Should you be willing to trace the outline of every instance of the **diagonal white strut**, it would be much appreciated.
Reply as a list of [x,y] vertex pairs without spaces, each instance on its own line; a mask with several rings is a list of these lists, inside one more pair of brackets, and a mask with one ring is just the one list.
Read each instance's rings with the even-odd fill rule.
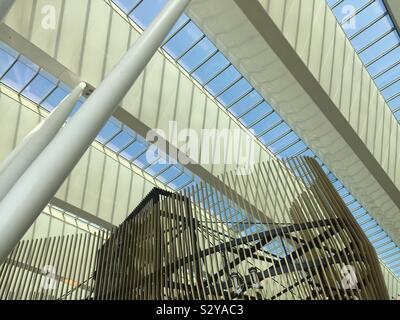
[[170,0],[165,7],[152,23],[128,51],[93,93],[69,122],[57,135],[25,172],[0,203],[0,263],[4,261],[16,244],[33,223],[42,210],[51,199],[105,124],[159,47],[182,13],[190,0]]
[[7,158],[0,163],[0,201],[4,198],[18,180],[29,167],[30,165],[51,141],[63,125],[81,96],[86,86],[86,83],[80,83],[68,96],[63,99],[57,107],[50,114],[50,115],[34,128],[14,150],[9,154]]

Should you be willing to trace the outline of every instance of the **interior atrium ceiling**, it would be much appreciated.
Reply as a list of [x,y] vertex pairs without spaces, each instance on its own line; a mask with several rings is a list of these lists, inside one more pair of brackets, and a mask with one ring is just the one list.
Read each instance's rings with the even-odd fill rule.
[[[198,21],[202,14],[210,18],[207,5],[199,6],[199,1],[193,1],[192,7],[179,20],[164,42],[161,50],[215,100],[222,109],[243,128],[257,140],[260,145],[277,158],[284,158],[301,155],[314,157],[320,164],[353,215],[373,245],[383,263],[400,278],[400,249],[392,237],[398,240],[397,227],[386,232],[385,227],[390,225],[382,214],[371,214],[352,192],[334,175],[330,165],[326,165],[313,145],[306,141],[296,130],[297,125],[287,122],[288,115],[279,113],[273,100],[269,101],[259,81],[255,81],[247,66],[239,63],[231,57],[234,45],[216,36],[216,31],[219,27],[212,18],[203,20],[205,25],[200,25]],[[342,25],[348,23],[351,17],[343,19],[340,8],[348,3],[356,6],[355,16],[360,19],[359,28],[345,33],[374,81],[394,117],[400,122],[400,48],[399,34],[382,1],[327,1],[330,8]],[[162,185],[175,191],[180,191],[197,183],[203,179],[181,164],[155,164],[147,162],[145,155],[150,145],[135,129],[115,118],[111,118],[96,138],[97,142],[156,179]],[[50,112],[71,90],[70,86],[48,71],[45,65],[37,65],[31,58],[21,53],[3,41],[0,45],[0,73],[1,83]],[[106,0],[111,7],[130,21],[138,31],[145,29],[165,5],[166,0]],[[243,234],[250,234],[263,228],[258,221],[248,218],[249,214],[242,209],[229,207],[225,212],[219,212],[217,208],[211,208],[214,213],[219,215],[230,216]],[[165,152],[158,150],[159,157],[170,158]],[[86,99],[82,98],[75,108],[75,112]],[[278,74],[275,90],[281,85]],[[208,198],[216,197],[205,189]],[[226,199],[219,199],[218,203],[227,203]],[[225,0],[218,5],[223,9]]]

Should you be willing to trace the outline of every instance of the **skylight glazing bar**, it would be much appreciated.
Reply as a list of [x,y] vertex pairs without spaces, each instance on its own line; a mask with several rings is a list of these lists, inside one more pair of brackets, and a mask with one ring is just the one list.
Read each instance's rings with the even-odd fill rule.
[[397,43],[390,48],[383,52],[379,55],[377,56],[365,65],[366,68],[370,67],[373,64],[393,51],[400,46],[400,43]]
[[380,88],[381,91],[383,91],[399,81],[400,81],[400,76],[396,78],[390,82]]
[[197,40],[188,48],[175,59],[177,60],[181,60],[184,56],[188,54],[189,50],[190,51],[203,40],[207,37],[204,34]]
[[230,67],[233,65],[230,63],[229,63],[214,75],[207,81],[201,86],[205,87],[209,85],[209,84],[225,71]]
[[42,105],[44,102],[45,101],[56,91],[60,84],[60,80],[57,80],[57,81],[54,87],[44,96],[43,97],[42,99],[38,101],[38,105]]
[[283,138],[287,136],[294,131],[289,130],[283,133],[279,136],[271,141],[266,143],[265,145],[268,147],[274,144],[279,141]]
[[[248,95],[254,92],[255,92],[255,88],[251,88],[240,95],[237,99],[225,106],[228,111],[233,106],[239,102]],[[258,102],[247,111],[246,112],[245,114],[249,113],[251,111],[256,107],[260,105],[263,101],[264,100],[262,100]],[[243,79],[244,78],[240,79],[239,78],[238,82]],[[242,117],[243,116],[239,116],[238,118]],[[236,84],[235,82],[232,86]],[[230,89],[229,87],[228,89]]]
[[130,147],[136,142],[137,142],[137,138],[135,133],[135,135],[134,140],[130,142],[126,145],[118,152],[117,151],[117,155],[121,156],[121,152],[122,153],[128,149]]
[[11,65],[7,68],[5,70],[0,76],[0,79],[2,79],[15,65],[19,60],[19,59],[21,55],[19,54],[17,58],[13,61]]
[[391,102],[392,101],[398,97],[400,96],[400,92],[393,95],[393,96],[387,99],[387,102]]
[[39,68],[36,72],[36,74],[24,85],[20,91],[21,92],[25,91],[25,90],[34,80],[39,74],[40,73],[40,69]]
[[228,85],[223,89],[219,93],[215,94],[215,98],[218,100],[219,97],[224,94],[230,89],[238,83],[243,79],[243,76],[241,76],[233,82]]
[[129,17],[133,12],[134,11],[135,11],[137,7],[142,4],[144,0],[139,0],[138,3],[135,4],[132,9],[131,9],[125,14]]
[[352,19],[357,15],[359,14],[366,9],[375,2],[375,0],[371,0],[359,8],[352,14],[348,16],[344,19],[341,22],[342,25],[346,24],[348,22]]
[[[255,136],[258,138],[259,138],[267,134],[282,124],[285,123],[284,120],[281,120],[279,121],[272,126],[268,128]],[[290,131],[288,131],[284,133],[288,134],[292,131],[288,130]]]
[[[259,119],[255,119],[254,121],[247,125],[246,126],[247,129],[249,129],[255,126],[265,120],[270,116],[273,114],[275,114],[275,112],[273,109],[270,111],[265,115]],[[250,112],[258,106],[262,104],[264,101],[263,99],[260,103],[255,106],[250,110],[248,111]],[[241,115],[237,118],[242,118],[246,116],[247,112],[242,115]],[[281,124],[283,122],[282,120]]]
[[399,253],[399,251],[394,251],[396,252],[393,252],[383,256],[381,256],[381,259],[386,260],[389,258],[393,257],[397,257],[391,260],[385,262],[390,265],[392,263],[396,261],[398,261],[398,260],[400,257],[398,257]]
[[335,2],[331,7],[332,11],[334,9],[343,2],[345,1],[343,0],[339,0]]
[[358,36],[369,29],[375,24],[381,20],[382,19],[388,16],[387,13],[384,13],[382,14],[373,20],[365,26],[363,27],[359,30],[347,38],[350,40],[353,40]]
[[209,61],[217,54],[219,53],[219,50],[217,49],[211,53],[205,60],[197,65],[194,69],[189,72],[189,75],[192,76],[195,72]]
[[393,27],[389,29],[384,33],[376,38],[376,39],[371,42],[367,44],[363,47],[357,52],[358,55],[362,54],[362,53],[374,45],[387,36],[391,33],[397,29],[394,27]]
[[371,78],[374,80],[375,80],[384,74],[392,69],[398,65],[400,65],[400,60],[399,60],[378,73]]
[[162,46],[166,45],[169,41],[173,39],[178,33],[188,25],[191,21],[190,19],[187,19],[184,23],[177,28],[174,32],[165,39]]
[[123,132],[122,125],[119,130],[120,131],[118,131],[107,140],[106,140],[104,144],[106,145],[110,143],[113,140],[121,133]]
[[298,139],[291,143],[281,149],[275,152],[278,154],[280,154],[290,148],[295,145],[302,140],[299,137]]

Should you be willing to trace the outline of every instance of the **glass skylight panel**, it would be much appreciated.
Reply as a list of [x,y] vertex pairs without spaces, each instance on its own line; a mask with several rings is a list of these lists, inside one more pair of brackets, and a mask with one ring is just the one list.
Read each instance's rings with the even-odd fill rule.
[[257,137],[259,137],[265,130],[273,127],[283,122],[279,115],[274,112],[260,121],[250,127],[249,131]]
[[265,245],[263,248],[266,251],[271,253],[276,256],[283,257],[285,254],[286,256],[285,251],[283,247],[283,244],[280,237],[276,237]]
[[342,0],[327,0],[329,6],[332,7],[333,6],[340,1]]
[[376,226],[377,225],[376,221],[372,220],[371,221],[365,224],[360,225],[363,230],[367,229],[367,228]]
[[292,146],[291,146],[285,150],[280,152],[279,155],[281,158],[285,158],[293,156],[297,156],[304,152],[304,151],[308,150],[308,148],[303,141],[300,141],[298,142]]
[[46,72],[41,70],[39,74],[35,77],[23,91],[22,94],[29,99],[36,103],[40,103],[56,88],[57,84],[57,80]]
[[386,52],[392,48],[397,47],[400,42],[400,40],[397,31],[392,31],[384,37],[360,53],[359,54],[360,57],[364,64],[368,64],[372,62],[378,56],[383,52]]
[[374,23],[368,28],[364,31],[357,35],[352,39],[352,43],[354,47],[357,52],[361,52],[378,41],[382,38],[387,34],[394,30],[394,26],[389,16],[385,16],[380,19]]
[[178,61],[181,66],[190,73],[198,66],[203,63],[218,49],[214,46],[208,38],[204,38],[198,43],[190,50]]
[[164,42],[166,42],[171,39],[174,35],[188,23],[191,22],[186,14],[182,14],[178,19],[178,20],[168,34],[164,40]]
[[16,60],[18,56],[12,49],[5,45],[1,43],[0,46],[0,77],[9,69]]
[[365,232],[367,236],[369,236],[374,233],[381,230],[380,226],[378,225],[376,225],[376,226],[372,228]]
[[378,246],[382,246],[382,247],[391,244],[388,242],[388,238],[387,237],[383,237],[379,240],[374,242],[375,245]]
[[240,80],[234,84],[217,98],[217,100],[225,106],[229,106],[236,102],[242,97],[250,93],[255,90],[251,86],[246,79],[242,79]]
[[[364,216],[363,216],[357,219],[357,221],[360,225],[361,224],[368,221],[372,219],[370,216],[366,215]],[[371,239],[370,239],[371,241],[373,240]]]
[[255,105],[255,107],[253,106],[249,109],[242,115],[241,115],[239,120],[244,126],[248,127],[250,126],[258,120],[263,118],[267,116],[268,114],[272,112],[272,108],[267,104],[264,102]]
[[399,46],[392,50],[367,67],[368,70],[372,77],[376,76],[376,75],[390,67],[396,62],[400,60],[400,48]]
[[392,99],[399,94],[400,90],[400,79],[399,79],[384,89],[382,90],[382,94],[387,101],[388,99],[388,101]]
[[293,132],[293,131],[289,131],[291,132],[285,136],[285,139],[281,139],[269,145],[269,149],[274,153],[279,154],[280,150],[285,147],[299,141],[298,135]]
[[157,162],[153,164],[145,170],[148,173],[153,176],[157,176],[164,171],[171,167],[171,164],[167,164],[166,161],[157,161]]
[[188,51],[192,47],[203,37],[203,34],[197,26],[192,22],[190,22],[182,28],[174,37],[165,44],[163,48],[165,49],[172,58],[176,59],[182,57],[184,53]]
[[[386,14],[386,9],[380,0],[372,1],[368,1],[369,5],[364,8],[364,9],[357,13],[355,23],[354,22],[355,27],[353,28],[347,27],[349,28],[344,28],[345,33],[350,37],[362,30],[366,27],[372,22],[385,14]],[[358,3],[362,1],[360,1],[353,1]],[[337,20],[342,21],[340,18]],[[365,1],[367,0],[362,0]]]
[[136,5],[142,1],[143,0],[113,0],[113,1],[117,6],[121,8],[122,11],[126,12],[130,12]]
[[106,124],[101,130],[98,136],[97,137],[97,141],[102,144],[104,144],[108,142],[114,138],[118,133],[122,131],[122,129],[121,125],[118,120],[113,119],[109,120]]
[[205,87],[212,95],[217,96],[224,92],[225,89],[229,88],[229,86],[234,84],[235,82],[241,78],[241,75],[234,66],[230,65],[227,69],[222,72],[208,83]]
[[389,250],[393,248],[394,246],[393,242],[388,244],[384,244],[386,245],[382,246],[376,250],[379,257]]
[[52,91],[50,95],[42,102],[42,106],[46,109],[50,111],[51,111],[57,106],[58,106],[61,101],[67,96],[69,91],[68,89],[64,87],[59,85],[56,89]]
[[384,87],[388,85],[393,81],[400,78],[400,63],[395,66],[383,74],[376,78],[375,79],[375,83],[377,84],[378,88],[382,89]]
[[366,215],[366,212],[364,208],[362,207],[357,210],[353,211],[352,212],[353,217],[357,219],[358,218],[362,216]]
[[119,153],[135,140],[133,139],[135,139],[132,135],[125,131],[123,131],[120,133],[109,142],[106,146],[112,150],[117,153]]
[[[345,10],[350,7],[356,11],[358,10],[369,3],[373,1],[369,0],[344,0],[334,7],[333,11],[335,15],[339,21],[344,21],[349,15],[350,10]],[[331,4],[334,5],[338,2],[335,2]]]
[[183,171],[175,166],[173,166],[161,174],[158,178],[161,182],[165,183],[169,183],[178,177],[182,172]]
[[143,153],[138,156],[137,158],[132,161],[134,165],[138,166],[140,169],[144,170],[154,163],[155,161],[151,163],[147,160],[149,160],[149,158],[146,152],[147,150],[147,146]]
[[2,82],[14,90],[19,92],[34,78],[37,73],[39,68],[35,65],[25,59],[19,59],[7,72],[0,81]]
[[390,106],[392,110],[396,110],[397,113],[397,111],[400,106],[400,95],[398,96],[397,96],[393,98],[389,101],[388,100],[388,105]]
[[169,186],[170,187],[175,190],[179,190],[183,188],[189,184],[192,180],[192,178],[190,174],[184,173],[170,183]]
[[381,258],[384,262],[385,263],[389,266],[399,265],[398,264],[399,258],[400,258],[399,254],[395,253],[394,255],[393,253],[393,256],[385,258]]
[[260,137],[260,139],[265,145],[269,145],[272,144],[279,138],[290,133],[291,131],[287,124],[283,122],[282,123],[269,130],[264,135]]
[[353,202],[354,200],[354,196],[353,198],[351,194],[347,194],[343,199],[343,200],[347,206],[348,206],[350,210],[353,208],[357,207],[358,205]]
[[[233,104],[234,105],[229,106],[228,110],[237,118],[239,118],[246,114],[248,112],[262,103],[263,99],[256,91],[252,91],[238,101]],[[262,109],[266,109],[267,113],[273,109],[269,107],[269,106],[264,103],[261,107]]]
[[229,62],[220,51],[218,53],[214,55],[205,63],[200,67],[193,73],[193,77],[202,85],[203,85],[217,74],[218,74],[223,70],[229,65],[231,64]]
[[153,20],[163,8],[167,1],[168,0],[153,0],[151,1],[142,1],[129,16],[143,29],[147,28]]
[[144,143],[137,140],[133,143],[131,144],[119,154],[128,160],[131,161],[134,159],[135,159],[147,149],[147,147]]
[[[370,240],[378,244],[378,245],[383,243],[387,241],[387,235],[386,233],[382,231],[370,237]],[[381,254],[383,254],[382,252]],[[385,252],[386,254],[386,251]]]

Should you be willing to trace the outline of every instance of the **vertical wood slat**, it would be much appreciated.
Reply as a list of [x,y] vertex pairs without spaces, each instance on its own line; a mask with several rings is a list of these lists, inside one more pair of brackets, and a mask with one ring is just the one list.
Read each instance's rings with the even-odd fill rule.
[[[80,299],[84,298],[105,299],[340,299],[385,299],[389,297],[376,255],[373,248],[315,159],[298,157],[285,162],[275,161],[258,164],[253,172],[246,175],[227,173],[220,178],[221,184],[200,182],[179,193],[153,190],[150,197],[120,226],[110,232],[102,231],[96,234],[81,234],[20,242],[0,269],[0,297],[4,299]],[[355,267],[358,284],[355,290],[342,287],[342,269],[345,265]],[[40,271],[48,264],[56,268],[56,288],[45,289],[43,283],[49,276]],[[391,294],[398,292],[389,275],[385,273]],[[234,288],[235,274],[242,289]],[[240,214],[240,219],[231,216]]]

